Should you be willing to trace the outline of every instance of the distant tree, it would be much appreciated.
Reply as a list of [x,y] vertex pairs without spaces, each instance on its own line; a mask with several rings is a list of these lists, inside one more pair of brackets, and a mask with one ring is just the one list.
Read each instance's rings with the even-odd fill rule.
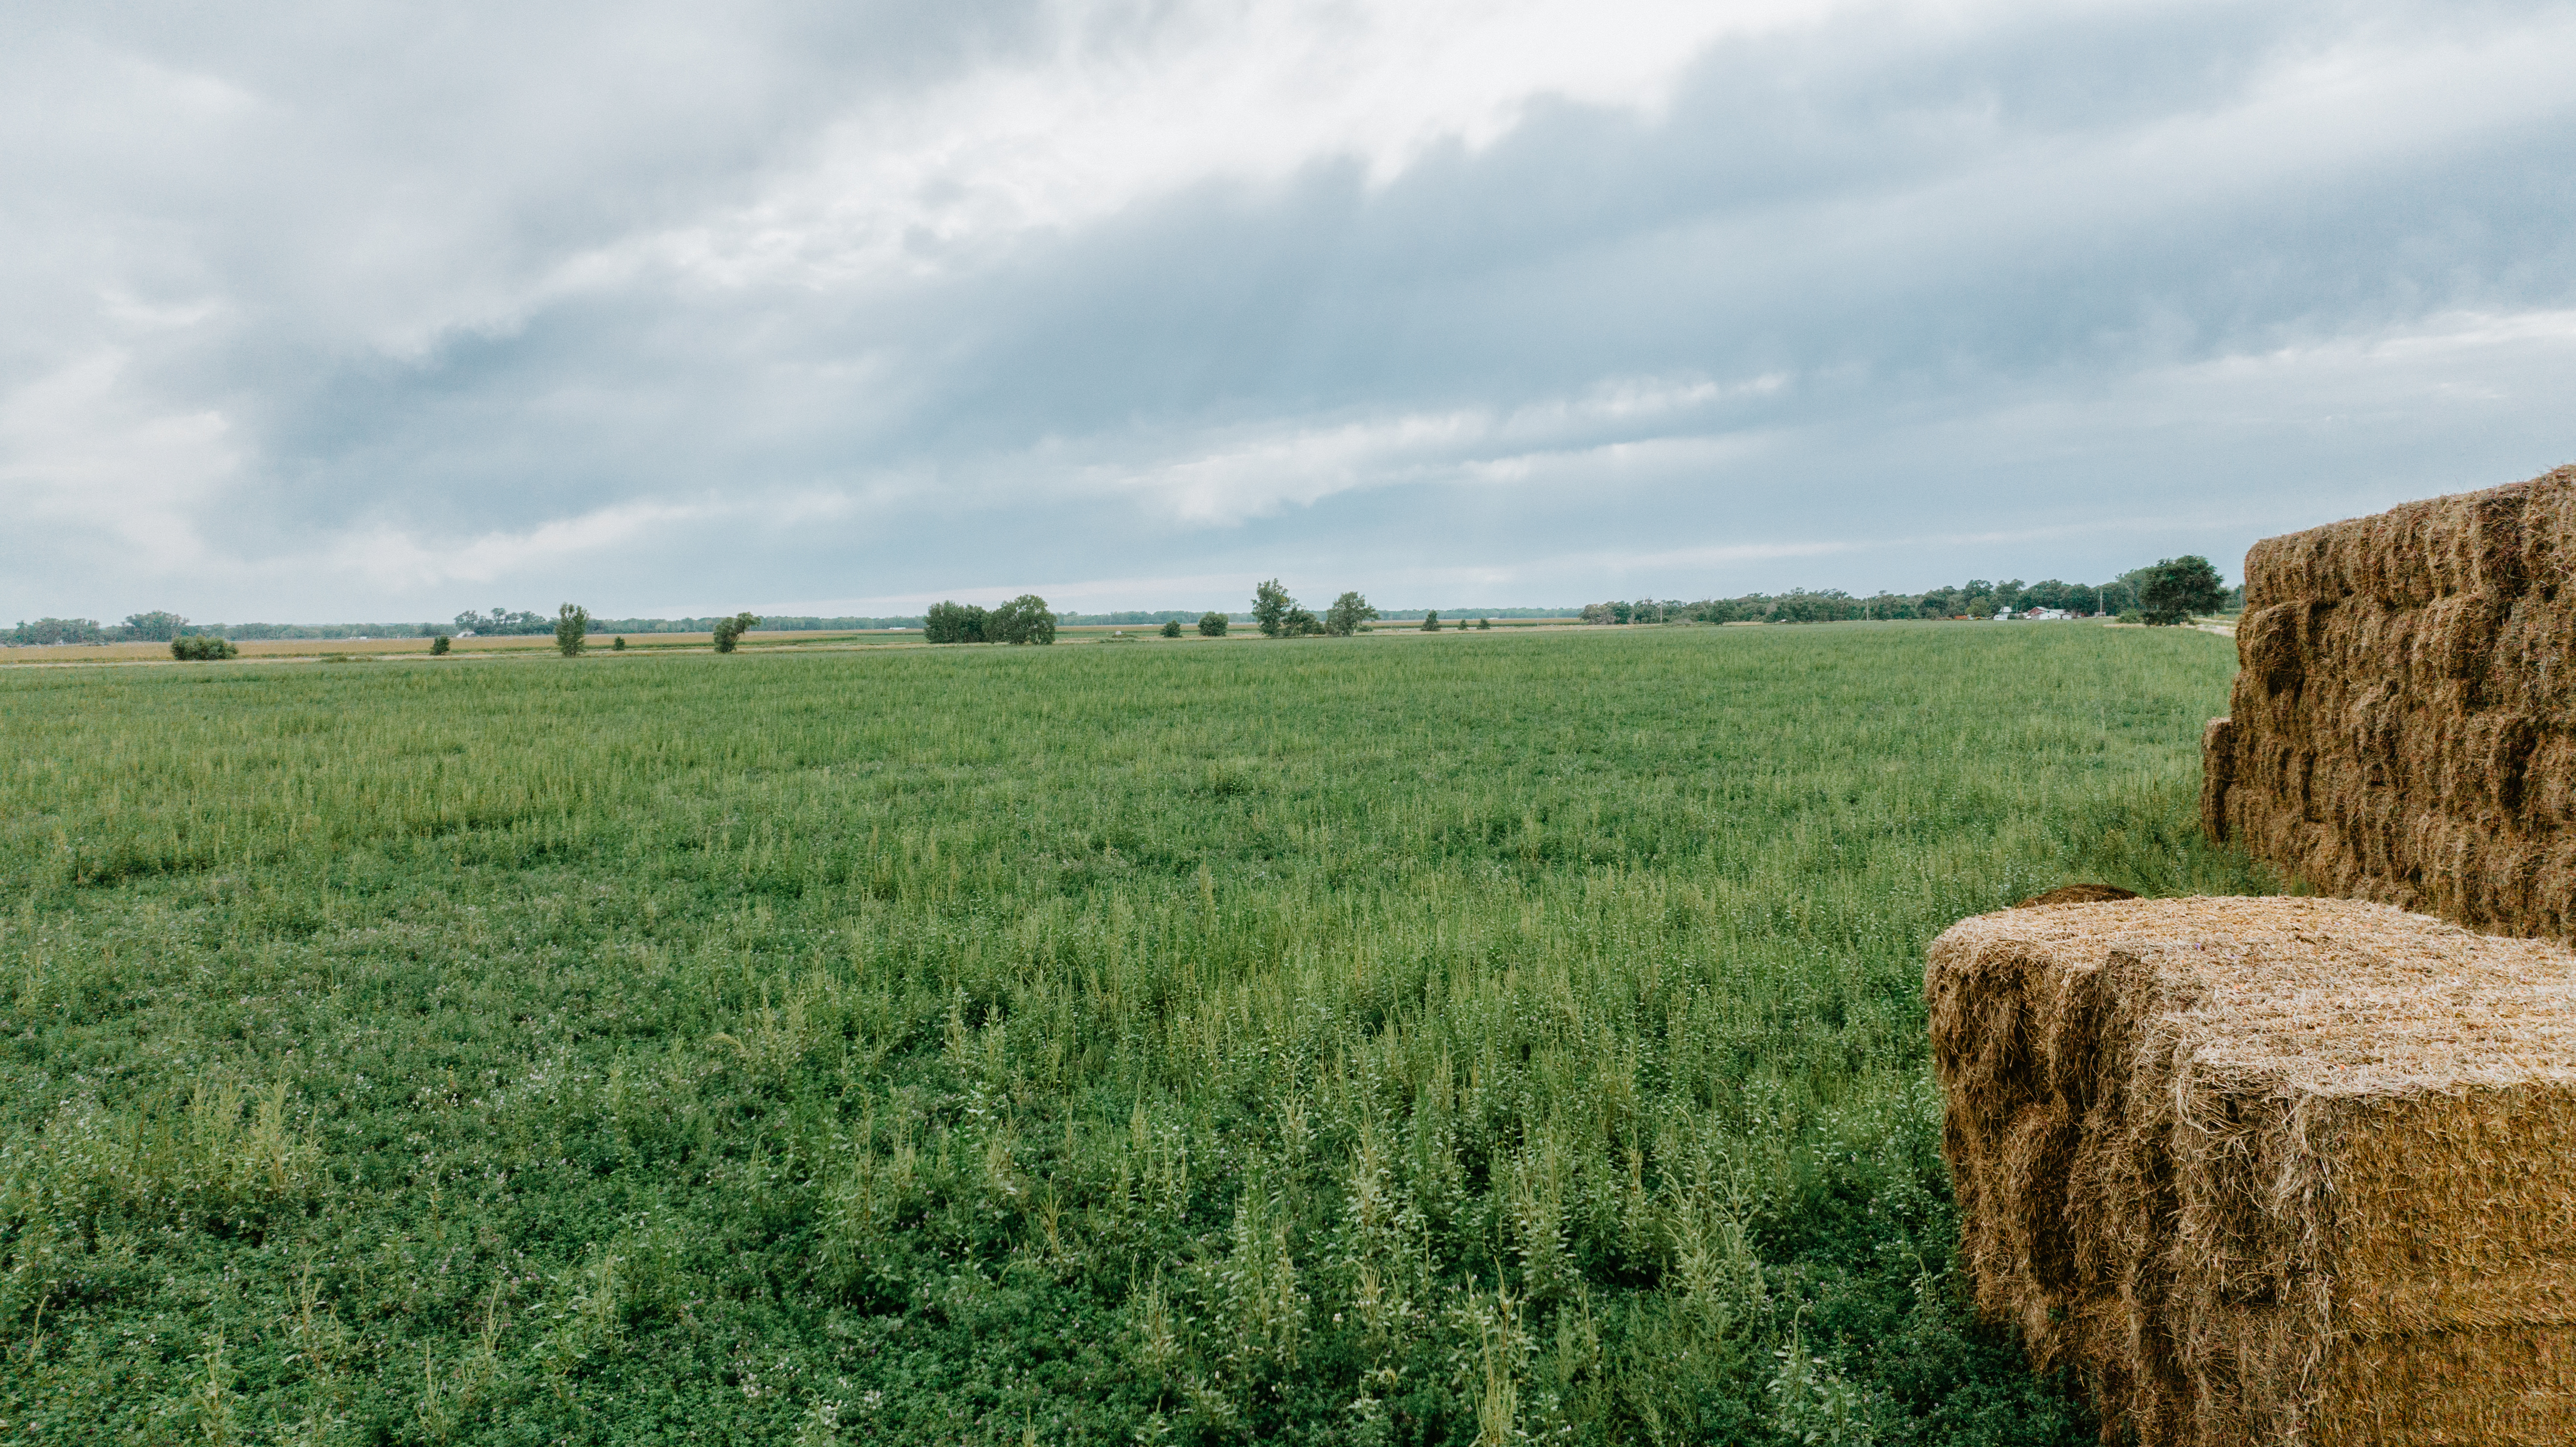
[[540,615],[525,611],[512,613],[496,607],[488,614],[479,614],[471,610],[456,615],[454,625],[460,630],[486,636],[524,636],[543,635],[556,625]]
[[1323,621],[1324,632],[1336,636],[1349,636],[1358,631],[1365,622],[1380,617],[1380,613],[1357,591],[1346,591],[1335,600],[1325,613]]
[[986,623],[986,633],[990,641],[1009,644],[1051,645],[1055,638],[1056,622],[1054,613],[1042,597],[1031,593],[1013,599],[992,611]]
[[1325,624],[1313,612],[1302,605],[1294,605],[1281,621],[1281,631],[1284,636],[1295,637],[1319,635],[1325,631]]
[[1480,617],[1476,626],[1479,631],[1490,631],[1493,627],[1491,617]]
[[1252,608],[1255,624],[1265,636],[1276,637],[1281,635],[1289,612],[1297,606],[1282,584],[1275,578],[1257,585]]
[[2156,571],[2155,565],[2131,570],[2101,587],[2103,610],[2123,613],[2140,612],[2145,609],[2144,588]]
[[239,649],[229,640],[220,636],[199,634],[178,636],[169,641],[173,657],[185,661],[216,661],[236,657]]
[[1229,621],[1225,614],[1214,611],[1209,611],[1202,614],[1197,624],[1197,630],[1203,636],[1213,638],[1223,638],[1228,631]]
[[1167,638],[1178,638],[1183,636],[1184,631],[1179,619],[1166,619],[1160,628],[1160,636]]
[[1811,592],[1794,588],[1790,593],[1774,598],[1771,613],[1772,621],[1792,623],[1842,621],[1866,616],[1865,604],[1839,589]]
[[445,656],[451,651],[452,643],[450,637],[445,634],[435,634],[432,638],[430,653],[434,656]]
[[46,617],[31,623],[21,621],[8,636],[8,642],[16,646],[75,644],[98,644],[110,641],[106,631],[93,619],[69,619]]
[[554,629],[554,635],[559,652],[567,658],[577,656],[583,651],[590,618],[586,608],[568,602],[561,605]]
[[2178,558],[2160,560],[2140,583],[2139,600],[2147,624],[2167,627],[2187,622],[2191,614],[2217,611],[2225,602],[2226,590],[2218,572],[2204,556],[2188,555]]
[[1420,626],[1421,631],[1435,632],[1440,631],[1441,625],[1437,609],[1428,609],[1425,614],[1423,621]]
[[613,638],[612,645],[612,651],[624,651],[627,646],[624,636],[620,635]]
[[926,641],[934,644],[977,643],[986,641],[987,611],[979,606],[945,601],[929,608],[924,615],[924,635]]
[[176,613],[164,611],[153,611],[128,616],[117,631],[121,638],[131,641],[167,642],[175,639],[186,625],[186,620]]
[[1580,621],[1587,625],[1610,625],[1617,621],[1612,605],[1605,603],[1585,604],[1580,613]]
[[734,651],[743,635],[759,625],[762,619],[747,612],[742,612],[732,617],[718,620],[712,630],[715,651],[728,654]]

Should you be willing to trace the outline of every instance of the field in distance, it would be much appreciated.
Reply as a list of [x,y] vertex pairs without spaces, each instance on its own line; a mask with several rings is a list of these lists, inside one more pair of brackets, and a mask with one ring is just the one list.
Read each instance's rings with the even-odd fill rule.
[[2233,651],[2206,633],[1870,625],[1529,631],[1446,648],[1327,639],[1240,647],[809,650],[454,667],[18,669],[0,673],[0,884],[0,1414],[14,1440],[392,1442],[1693,1442],[2080,1443],[2094,1429],[1963,1308],[1920,993],[1923,945],[1953,920],[2077,878],[2162,894],[2264,887],[2192,832],[2199,724],[2223,708]]
[[[307,661],[335,658],[399,658],[430,653],[431,640],[423,637],[244,640],[236,644],[244,660]],[[174,661],[169,643],[122,642],[108,644],[31,646],[0,649],[0,667],[100,663],[165,663]],[[758,630],[742,635],[741,646],[748,649],[807,649],[925,645],[918,628],[846,631]],[[1114,639],[1198,644],[1258,640],[1262,637],[1251,624],[1237,622],[1222,639],[1206,639],[1191,625],[1179,639],[1162,639],[1156,625],[1060,625],[1058,644]],[[551,654],[557,651],[552,634],[451,637],[451,655]],[[711,633],[625,633],[626,651],[711,650]],[[1492,619],[1492,630],[1579,627],[1573,619]],[[611,652],[615,630],[599,630],[587,637],[586,649]],[[1412,632],[1416,620],[1376,624],[1378,632]],[[1478,631],[1468,618],[1465,631]]]
[[[432,642],[429,637],[246,639],[235,644],[244,660],[314,660],[333,657],[397,658],[429,654]],[[0,650],[0,666],[16,665],[115,662],[174,662],[170,644],[163,642],[122,642],[97,645],[26,646]],[[871,630],[854,632],[761,631],[743,635],[743,646],[880,645],[921,642],[918,630]],[[460,654],[556,654],[557,647],[552,634],[451,637],[451,659]],[[711,633],[626,634],[627,650],[712,649]],[[586,639],[586,649],[610,652],[613,634],[598,631]]]

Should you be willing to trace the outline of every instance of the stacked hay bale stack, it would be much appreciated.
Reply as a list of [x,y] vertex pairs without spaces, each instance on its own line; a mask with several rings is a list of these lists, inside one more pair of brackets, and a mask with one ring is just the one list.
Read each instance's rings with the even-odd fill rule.
[[1936,1065],[1949,1099],[1947,1147],[1969,1227],[1963,1250],[1983,1309],[2020,1324],[2041,1367],[2081,1364],[2100,1385],[2108,1432],[2133,1430],[2140,1444],[2576,1442],[2576,1044],[2576,955],[2552,944],[2478,936],[2425,917],[2362,902],[2283,898],[2137,901],[2028,907],[1961,922],[1934,944],[1928,976]]
[[2204,826],[2323,893],[2380,900],[2496,932],[2558,938],[2576,935],[2576,563],[2576,466],[2512,486],[2427,501],[2258,543],[2246,559],[2247,606],[2237,632],[2240,666],[2228,718],[2214,721],[2204,737]]

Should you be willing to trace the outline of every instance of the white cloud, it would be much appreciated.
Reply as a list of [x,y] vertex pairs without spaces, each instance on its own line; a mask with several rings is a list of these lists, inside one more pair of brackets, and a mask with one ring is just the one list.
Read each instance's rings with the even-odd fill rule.
[[980,69],[930,94],[860,101],[817,139],[810,162],[782,172],[751,205],[578,262],[566,280],[625,275],[645,257],[719,283],[876,284],[935,271],[1031,232],[1065,232],[1151,197],[1212,180],[1262,186],[1322,161],[1351,160],[1381,185],[1435,147],[1491,145],[1543,97],[1652,116],[1666,103],[1675,80],[1714,40],[1818,24],[1843,6],[1770,0],[1675,5],[1671,0],[1416,0],[1384,5],[1211,0],[1144,6],[1129,0],[1063,0],[1047,9],[1046,40],[1030,58]]
[[709,495],[682,501],[621,502],[519,529],[491,529],[456,537],[378,522],[332,534],[322,550],[322,564],[356,585],[414,593],[460,582],[483,584],[536,573],[576,571],[596,560],[672,547],[715,530],[756,535],[845,520],[867,505],[865,495],[818,488],[793,491],[764,490]]
[[[2430,488],[2501,481],[2576,454],[2561,398],[2576,381],[2576,243],[2565,132],[2576,17],[2547,7],[1892,4],[1570,0],[1051,0],[919,9],[665,4],[308,12],[263,3],[86,10],[34,0],[0,62],[0,499],[31,526],[0,537],[0,586],[19,610],[328,616],[574,595],[622,610],[654,594],[912,599],[1032,587],[1104,607],[1276,566],[1388,589],[1695,592],[1742,585],[1901,583],[1904,567],[2080,570],[2144,548],[2206,550]],[[2169,525],[2132,505],[2157,488]]]
[[200,509],[237,471],[241,462],[232,429],[218,411],[162,411],[128,385],[129,355],[101,347],[0,397],[0,505],[18,522],[22,537],[47,539],[52,547],[131,569],[180,572],[203,565],[205,552],[197,522]]
[[[1081,461],[1061,442],[1003,468],[1024,474],[1034,466],[1069,475],[1078,491],[1121,497],[1135,507],[1194,525],[1234,526],[1360,488],[1518,481],[1571,456],[1618,459],[1663,441],[1720,402],[1776,396],[1789,386],[1790,378],[1773,372],[1728,385],[1697,377],[1627,377],[1607,379],[1577,395],[1536,399],[1507,409],[1467,408],[1348,419],[1307,419],[1160,439],[1165,456],[1145,463]],[[1713,440],[1695,437],[1692,443],[1704,454]]]

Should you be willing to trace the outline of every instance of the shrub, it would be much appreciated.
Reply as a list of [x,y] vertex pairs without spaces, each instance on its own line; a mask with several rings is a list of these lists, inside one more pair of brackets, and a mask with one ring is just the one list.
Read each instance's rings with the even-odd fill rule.
[[1224,614],[1214,611],[1203,613],[1196,626],[1202,636],[1213,638],[1220,638],[1226,635],[1230,621]]
[[1441,625],[1439,615],[1436,609],[1427,610],[1420,626],[1421,631],[1435,632],[1440,631]]
[[575,657],[583,651],[590,618],[586,608],[567,602],[560,606],[554,633],[559,652],[566,657]]
[[729,653],[735,650],[742,636],[758,625],[761,619],[747,612],[742,612],[732,617],[719,620],[713,628],[713,639],[715,650],[720,653]]
[[1476,626],[1481,631],[1490,631],[1493,626],[1490,617],[1479,618]]
[[616,636],[612,642],[612,651],[623,651],[627,646],[622,636]]
[[943,601],[927,610],[924,621],[925,641],[936,644],[961,643],[978,643],[987,641],[989,614],[981,606],[960,604],[953,601]]
[[2128,609],[2120,612],[2114,621],[2122,624],[2137,625],[2146,621],[2143,615],[2136,609]]
[[1312,612],[1301,605],[1291,606],[1287,614],[1281,621],[1281,633],[1291,638],[1321,634],[1324,630],[1324,624]]
[[445,656],[451,651],[452,645],[451,637],[444,634],[438,634],[433,636],[429,652],[434,656]]
[[1349,636],[1358,631],[1365,622],[1380,617],[1379,613],[1358,591],[1345,591],[1329,608],[1324,619],[1325,631],[1336,636]]
[[1052,645],[1056,627],[1054,614],[1044,598],[1026,593],[994,609],[986,622],[986,633],[991,641],[1010,644]]
[[1183,629],[1179,620],[1175,619],[1168,619],[1162,624],[1160,630],[1161,636],[1167,638],[1178,638],[1183,636]]
[[171,647],[174,658],[186,661],[211,661],[229,659],[237,656],[239,648],[228,639],[212,635],[182,635],[171,640]]

